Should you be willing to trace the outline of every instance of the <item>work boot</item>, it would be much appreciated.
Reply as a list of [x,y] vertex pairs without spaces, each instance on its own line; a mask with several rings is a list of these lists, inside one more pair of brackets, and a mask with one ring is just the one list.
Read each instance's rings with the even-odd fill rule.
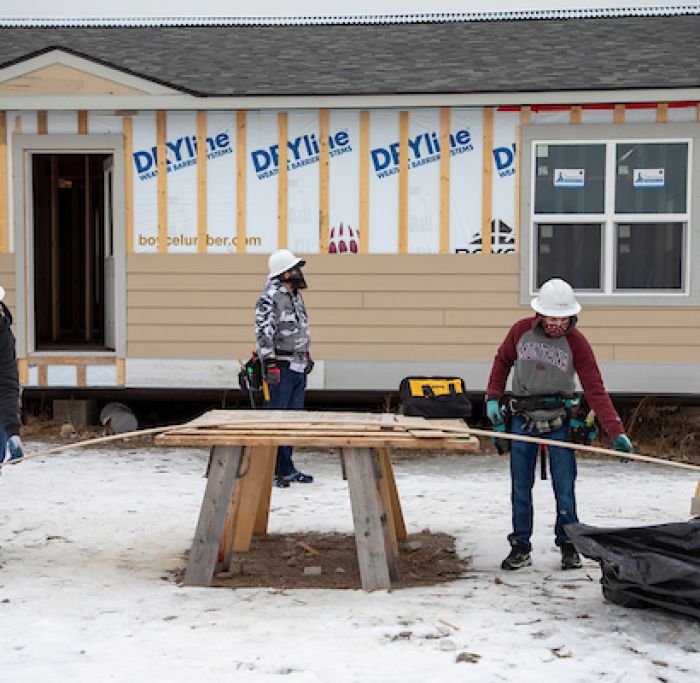
[[313,483],[313,476],[296,471],[287,477],[288,481],[292,482],[303,483]]
[[505,570],[516,570],[532,564],[530,552],[525,544],[515,541],[511,541],[511,550],[509,555],[505,558],[501,564],[501,568]]
[[291,485],[288,477],[279,475],[275,475],[273,481],[274,486],[280,488],[287,488]]
[[580,556],[575,547],[571,541],[567,541],[561,545],[561,568],[564,570],[580,568],[582,564]]

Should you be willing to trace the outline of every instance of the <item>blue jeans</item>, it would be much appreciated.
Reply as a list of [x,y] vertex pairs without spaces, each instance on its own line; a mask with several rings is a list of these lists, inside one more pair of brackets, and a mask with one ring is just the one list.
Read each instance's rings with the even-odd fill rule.
[[[293,371],[286,367],[280,367],[280,383],[276,385],[269,385],[270,400],[264,402],[264,407],[268,409],[289,410],[302,410],[304,405],[304,397],[306,385],[306,373]],[[277,453],[275,472],[275,476],[289,476],[296,471],[292,458],[292,446],[279,446]]]
[[[6,431],[4,427],[0,426],[0,462],[4,462],[8,456],[7,449],[7,442],[8,440]],[[2,469],[0,469],[0,474],[2,474]]]
[[[534,483],[538,450],[538,444],[517,441],[513,441],[510,460],[511,482],[512,520],[513,531],[508,537],[509,542],[516,541],[531,549],[530,540],[533,528],[533,515],[532,490]],[[577,522],[575,491],[575,482],[577,471],[574,452],[569,448],[554,446],[549,446],[549,466],[557,509],[555,521],[555,543],[559,547],[569,539],[564,530],[564,525]],[[536,436],[559,441],[566,441],[568,421],[559,429],[542,434],[537,431],[527,432],[523,429],[523,418],[513,417],[510,433]]]

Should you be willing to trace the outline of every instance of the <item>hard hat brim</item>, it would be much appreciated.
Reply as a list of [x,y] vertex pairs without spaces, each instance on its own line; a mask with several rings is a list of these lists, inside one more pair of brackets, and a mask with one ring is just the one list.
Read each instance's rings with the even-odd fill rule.
[[581,305],[577,302],[575,302],[570,306],[556,310],[542,306],[539,301],[539,297],[535,297],[531,302],[531,308],[536,312],[544,316],[551,317],[569,317],[578,314],[582,309]]
[[302,259],[299,259],[291,265],[289,265],[282,269],[275,272],[268,273],[268,278],[277,277],[283,273],[293,269],[297,267],[302,267],[306,265],[306,261]]

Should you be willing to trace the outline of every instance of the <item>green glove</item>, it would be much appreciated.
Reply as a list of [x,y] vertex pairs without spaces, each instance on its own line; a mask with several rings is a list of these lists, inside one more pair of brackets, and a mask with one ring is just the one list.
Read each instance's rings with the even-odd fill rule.
[[486,413],[488,418],[493,425],[497,425],[503,423],[503,416],[499,402],[495,399],[488,399],[486,405]]
[[613,439],[613,446],[615,450],[621,451],[627,453],[633,453],[633,447],[631,442],[629,438],[624,434],[620,434]]

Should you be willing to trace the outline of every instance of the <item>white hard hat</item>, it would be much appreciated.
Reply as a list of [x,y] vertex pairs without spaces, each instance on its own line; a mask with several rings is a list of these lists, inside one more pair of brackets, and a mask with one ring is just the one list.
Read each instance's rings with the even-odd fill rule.
[[562,279],[555,278],[547,281],[542,285],[538,296],[532,300],[531,307],[538,313],[544,316],[557,317],[568,317],[578,314],[581,310],[581,306],[576,299],[571,285]]
[[300,267],[305,265],[305,261],[297,257],[291,252],[285,249],[279,249],[272,253],[268,260],[268,277],[271,278],[275,277],[298,266]]
[[0,286],[0,301],[3,301],[5,297],[6,292],[2,286]]

